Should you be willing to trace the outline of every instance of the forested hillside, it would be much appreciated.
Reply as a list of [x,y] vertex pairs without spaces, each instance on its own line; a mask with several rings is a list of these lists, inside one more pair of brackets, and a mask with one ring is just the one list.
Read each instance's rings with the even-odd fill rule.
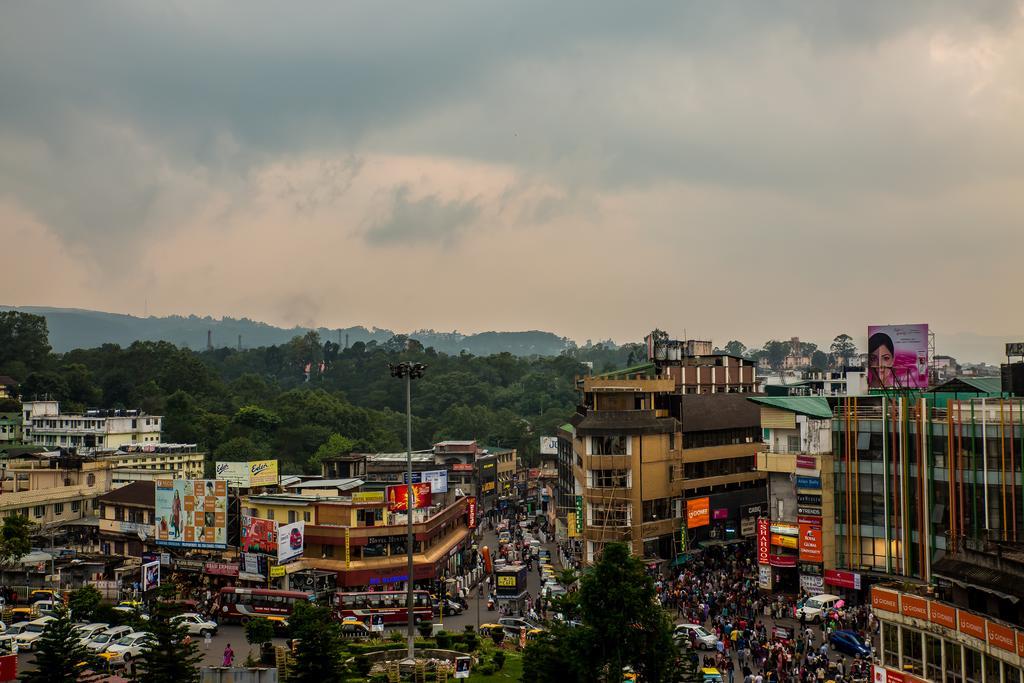
[[439,439],[476,439],[486,445],[515,447],[528,461],[536,456],[539,435],[548,434],[570,417],[577,399],[573,378],[587,371],[586,360],[598,371],[624,365],[639,346],[571,348],[560,356],[523,358],[507,353],[485,356],[443,354],[401,335],[380,344],[358,342],[346,349],[312,331],[282,344],[239,351],[230,347],[198,352],[163,341],[136,342],[126,347],[110,344],[58,354],[49,349],[46,318],[17,312],[0,312],[0,372],[19,380],[23,397],[60,399],[65,412],[92,407],[138,407],[151,414],[164,414],[164,441],[197,443],[210,451],[216,460],[272,456],[280,459],[285,472],[317,471],[317,456],[347,450],[402,450],[404,446],[404,391],[402,382],[389,376],[388,364],[404,359],[427,364],[429,370],[413,386],[414,448],[425,448]]

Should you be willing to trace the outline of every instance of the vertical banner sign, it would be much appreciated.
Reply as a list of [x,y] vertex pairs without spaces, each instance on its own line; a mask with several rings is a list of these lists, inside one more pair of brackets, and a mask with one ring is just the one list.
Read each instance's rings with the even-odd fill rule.
[[578,536],[576,520],[576,512],[567,512],[567,533],[568,537],[573,538]]
[[467,497],[467,524],[468,528],[473,529],[477,528],[477,500],[475,496]]
[[758,563],[766,565],[769,563],[770,547],[770,519],[762,517],[757,519],[757,557]]
[[142,565],[142,591],[145,592],[157,588],[160,584],[160,564],[158,560]]
[[686,553],[688,549],[687,527],[686,518],[684,517],[682,521],[681,529],[680,534],[680,553]]
[[351,557],[350,530],[347,526],[345,529],[345,564],[346,570],[350,569]]
[[582,533],[583,519],[583,496],[575,496],[575,526],[576,534],[578,535]]
[[822,529],[814,527],[808,524],[801,524],[799,527],[799,556],[801,560],[814,563],[819,563],[823,561],[823,546]]

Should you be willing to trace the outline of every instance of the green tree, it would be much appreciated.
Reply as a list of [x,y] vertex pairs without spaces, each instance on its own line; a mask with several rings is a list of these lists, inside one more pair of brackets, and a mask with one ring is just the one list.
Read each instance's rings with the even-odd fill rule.
[[267,446],[258,444],[248,437],[235,437],[219,445],[214,451],[214,461],[243,461],[268,458],[271,452]]
[[87,585],[79,589],[73,590],[69,596],[68,605],[74,619],[81,621],[92,621],[95,613],[102,599],[102,595],[96,587],[91,585]]
[[21,680],[30,683],[71,683],[100,680],[100,676],[84,674],[85,671],[99,672],[103,667],[102,661],[81,643],[68,609],[59,607],[37,642],[34,660],[35,669],[24,673]]
[[172,584],[163,584],[157,590],[158,600],[154,604],[146,629],[152,636],[143,648],[138,661],[138,674],[140,679],[149,683],[193,683],[199,680],[199,666],[202,660],[197,643],[193,642],[184,623],[173,619],[178,612],[177,607],[168,600],[174,597],[174,589]]
[[[579,599],[580,613],[584,626],[579,629],[587,647],[582,650],[586,655],[582,664],[591,680],[620,681],[623,667],[628,665],[646,681],[667,681],[673,666],[676,650],[672,637],[672,626],[668,614],[658,607],[653,582],[639,559],[630,555],[628,547],[621,543],[610,543],[605,546],[600,558],[582,579]],[[608,586],[615,586],[617,590],[609,591]]]
[[737,340],[731,340],[725,345],[724,350],[727,354],[738,356],[743,356],[748,348],[743,343]]
[[244,627],[246,640],[250,646],[250,655],[253,646],[261,646],[272,641],[274,633],[273,625],[268,619],[262,618],[248,620]]
[[322,461],[336,456],[351,453],[356,447],[356,442],[339,434],[335,433],[330,436],[326,442],[319,447],[312,457],[310,463],[318,467]]
[[849,365],[850,359],[857,355],[857,349],[852,337],[844,333],[835,337],[831,345],[830,350],[837,363],[844,365]]
[[776,340],[770,340],[764,343],[763,349],[765,352],[769,363],[772,368],[777,370],[781,368],[784,360],[790,351],[790,346],[789,342],[784,342]]
[[299,641],[296,653],[296,659],[290,680],[300,683],[321,683],[338,679],[343,673],[342,641],[339,625],[333,618],[329,607],[300,602],[295,605],[290,621],[291,636]]
[[244,426],[268,435],[281,425],[281,418],[273,412],[255,405],[245,405],[237,411],[232,419],[232,423]]
[[25,370],[31,372],[43,369],[51,359],[46,317],[14,311],[0,311],[0,374],[10,374],[19,381],[24,381],[27,377]]
[[0,531],[0,567],[9,567],[31,550],[31,534],[35,525],[24,516],[14,515],[4,518]]
[[811,365],[816,369],[823,371],[829,369],[829,359],[827,354],[819,350],[815,350],[811,356]]

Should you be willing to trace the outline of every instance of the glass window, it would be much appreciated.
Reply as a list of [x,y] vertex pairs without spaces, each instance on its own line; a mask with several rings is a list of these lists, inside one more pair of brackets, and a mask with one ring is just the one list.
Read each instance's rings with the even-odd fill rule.
[[37,518],[42,518],[45,513],[45,506],[40,505],[34,507],[34,516]]
[[970,648],[964,647],[964,674],[965,680],[969,683],[981,683],[982,679],[982,654]]
[[961,645],[948,641],[944,641],[946,661],[945,673],[946,675],[946,683],[962,683],[961,658]]
[[1004,665],[1004,671],[1005,683],[1021,683],[1022,674],[1021,669],[1005,664]]
[[899,643],[898,639],[899,635],[899,629],[898,625],[882,623],[882,630],[883,663],[888,666],[899,668]]
[[592,454],[597,455],[626,455],[626,436],[596,436],[592,438]]
[[903,670],[918,676],[923,675],[922,633],[906,627],[902,628],[903,652]]
[[926,634],[925,638],[926,642],[926,658],[927,662],[926,671],[926,678],[933,681],[941,681],[942,661],[941,649],[942,647],[941,639]]
[[267,515],[266,519],[270,520],[274,520],[274,510],[272,509],[268,509],[267,511]]
[[297,521],[297,512],[293,510],[289,510],[288,513],[288,521],[289,523],[293,523]]
[[985,675],[984,677],[985,683],[1000,683],[1001,679],[1000,666],[1000,661],[989,655],[985,655]]
[[303,513],[304,521],[308,523],[309,522],[311,521],[311,515],[309,511],[304,511]]

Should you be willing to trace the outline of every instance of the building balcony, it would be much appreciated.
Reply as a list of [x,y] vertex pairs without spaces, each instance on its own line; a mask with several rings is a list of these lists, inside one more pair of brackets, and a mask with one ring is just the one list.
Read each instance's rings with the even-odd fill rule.
[[680,431],[680,423],[673,417],[658,417],[656,410],[602,410],[596,411],[590,410],[580,421],[576,428],[579,435],[615,436],[624,434],[635,435],[671,433]]
[[666,393],[674,391],[676,382],[672,379],[646,378],[620,379],[610,378],[588,377],[583,380],[583,391],[587,393],[592,392],[622,392],[645,393]]
[[586,540],[594,542],[605,542],[628,541],[632,539],[632,529],[628,526],[585,526],[583,536]]
[[685,490],[752,481],[767,479],[767,473],[760,471],[752,471],[732,474],[694,479],[685,479],[682,483],[681,490]]
[[585,498],[589,501],[596,503],[616,501],[626,502],[631,500],[633,493],[631,488],[625,487],[609,488],[611,487],[588,487],[584,489]]

